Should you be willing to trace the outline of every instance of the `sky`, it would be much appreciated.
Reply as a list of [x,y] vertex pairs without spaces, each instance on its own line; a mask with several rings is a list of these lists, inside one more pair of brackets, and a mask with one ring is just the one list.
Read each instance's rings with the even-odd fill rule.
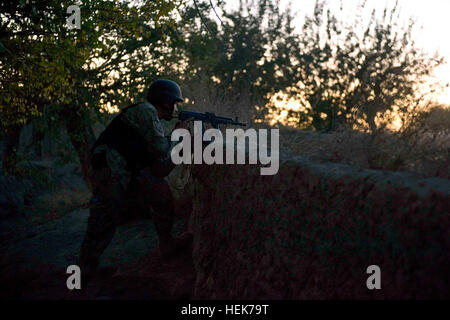
[[[431,54],[437,51],[443,56],[448,63],[440,67],[436,70],[435,75],[442,83],[450,83],[450,42],[447,37],[450,32],[450,0],[398,0],[398,5],[400,9],[400,18],[407,22],[411,16],[415,19],[418,27],[415,31],[416,38],[416,44]],[[300,27],[305,14],[310,15],[313,11],[315,0],[280,0],[280,7],[284,8],[290,1],[296,17],[292,25]],[[366,0],[366,9],[367,17],[370,17],[370,13],[374,7],[380,14],[385,7],[391,8],[395,5],[395,0]],[[343,11],[351,17],[360,2],[359,0],[343,0]],[[450,86],[443,93],[435,98],[439,103],[450,104]],[[340,0],[328,0],[330,7],[338,9],[340,5]],[[229,5],[235,7],[239,4],[239,0],[228,0]]]

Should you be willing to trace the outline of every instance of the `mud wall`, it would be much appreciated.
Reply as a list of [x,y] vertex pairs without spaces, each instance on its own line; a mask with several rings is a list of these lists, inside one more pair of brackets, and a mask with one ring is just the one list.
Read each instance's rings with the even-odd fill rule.
[[[278,175],[261,177],[259,167],[255,165],[198,165],[193,168],[195,200],[189,227],[194,234],[193,258],[197,274],[194,298],[211,299],[377,299],[450,298],[450,181],[436,178],[424,179],[413,174],[362,170],[341,164],[315,163],[300,156],[282,161]],[[381,290],[368,290],[366,268],[371,265],[378,265],[381,269]]]

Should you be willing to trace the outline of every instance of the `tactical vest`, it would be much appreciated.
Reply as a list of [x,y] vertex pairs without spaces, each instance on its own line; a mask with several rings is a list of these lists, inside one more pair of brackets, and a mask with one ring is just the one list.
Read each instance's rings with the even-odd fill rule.
[[[127,162],[126,170],[131,171],[139,170],[151,164],[154,159],[147,151],[147,143],[142,135],[134,128],[125,123],[122,119],[123,113],[130,108],[136,106],[136,104],[123,109],[120,114],[116,116],[103,132],[100,135],[92,147],[91,152],[98,146],[105,144],[105,145],[118,151]],[[101,153],[100,155],[94,155],[91,160],[91,164],[94,169],[98,169],[106,166],[107,165],[105,153]]]

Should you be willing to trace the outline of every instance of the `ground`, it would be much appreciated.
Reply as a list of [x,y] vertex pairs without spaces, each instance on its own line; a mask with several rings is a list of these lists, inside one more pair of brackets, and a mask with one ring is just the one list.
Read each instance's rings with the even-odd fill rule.
[[[149,220],[133,221],[119,227],[111,243],[102,256],[100,267],[102,272],[80,291],[69,291],[66,286],[66,270],[69,265],[77,264],[80,246],[86,229],[89,211],[85,206],[90,194],[80,177],[78,168],[73,165],[67,165],[60,167],[48,164],[43,167],[39,162],[39,169],[57,180],[57,186],[51,181],[46,186],[53,183],[54,187],[35,193],[31,202],[25,205],[22,213],[4,214],[0,223],[0,297],[10,299],[169,299],[189,298],[192,294],[195,280],[195,275],[190,248],[169,261],[161,261],[157,247],[157,237],[153,222]],[[187,217],[178,217],[173,229],[174,235],[182,232],[186,227]],[[9,184],[10,190],[17,195],[20,190],[20,186]],[[111,272],[112,267],[118,267],[115,272]]]
[[[148,299],[167,299],[190,298],[195,280],[195,275],[190,250],[186,250],[176,257],[168,261],[162,261],[157,250],[157,241],[153,223],[149,221],[143,221],[135,222],[119,227],[113,240],[102,257],[101,268],[106,271],[94,280],[82,291],[75,290],[71,292],[66,288],[66,267],[72,264],[76,264],[80,245],[87,225],[88,209],[72,212],[59,219],[29,229],[1,252],[8,252],[2,258],[2,273],[1,280],[3,289],[1,294],[4,298],[37,299],[127,299],[131,298]],[[116,272],[112,273],[107,269],[115,266],[119,267]]]

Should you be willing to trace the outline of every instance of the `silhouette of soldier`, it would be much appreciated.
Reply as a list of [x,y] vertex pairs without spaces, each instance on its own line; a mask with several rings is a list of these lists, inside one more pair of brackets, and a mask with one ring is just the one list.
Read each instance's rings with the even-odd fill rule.
[[[93,193],[87,230],[81,246],[80,259],[80,265],[82,272],[86,275],[93,275],[98,268],[100,256],[108,246],[114,235],[117,226],[128,218],[121,214],[121,209],[130,196],[136,195],[136,193],[145,194],[144,198],[139,196],[139,207],[149,211],[140,213],[145,217],[149,217],[153,208],[153,219],[159,239],[158,245],[160,253],[163,258],[170,257],[179,250],[190,245],[193,236],[187,232],[178,237],[172,237],[171,233],[174,217],[174,209],[173,198],[170,188],[164,177],[168,175],[175,166],[171,161],[170,152],[175,143],[171,143],[165,135],[160,119],[170,120],[178,102],[183,102],[181,90],[178,84],[173,81],[161,79],[153,82],[148,91],[146,101],[126,107],[118,114],[100,135],[91,149],[90,175],[92,180]],[[181,128],[188,129],[189,119],[184,121],[178,121],[173,129]]]

